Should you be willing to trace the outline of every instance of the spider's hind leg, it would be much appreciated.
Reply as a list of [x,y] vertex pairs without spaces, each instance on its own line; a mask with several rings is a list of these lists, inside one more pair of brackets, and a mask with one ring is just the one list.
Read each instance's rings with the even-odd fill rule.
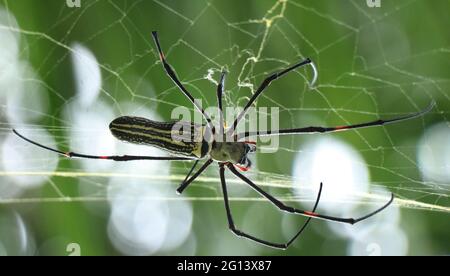
[[308,217],[313,218],[350,224],[354,224],[361,221],[369,218],[380,212],[386,208],[392,203],[394,199],[394,195],[392,193],[390,200],[384,205],[368,214],[358,218],[343,218],[324,215],[313,212],[306,211],[285,205],[285,204],[266,192],[255,184],[249,179],[245,176],[239,172],[232,166],[228,165],[231,172],[245,182],[260,194],[266,198],[281,210],[290,213],[297,214]]
[[[308,218],[298,232],[286,243],[276,243],[268,241],[261,239],[237,229],[234,223],[230,206],[229,201],[226,183],[224,172],[225,170],[225,165],[229,167],[233,167],[233,164],[229,163],[219,163],[220,171],[220,177],[223,194],[224,198],[224,202],[226,211],[229,228],[235,235],[246,238],[253,241],[261,244],[267,246],[279,249],[286,249],[301,235],[308,225],[312,218]],[[319,202],[322,189],[322,182],[320,188],[312,213],[315,212]]]

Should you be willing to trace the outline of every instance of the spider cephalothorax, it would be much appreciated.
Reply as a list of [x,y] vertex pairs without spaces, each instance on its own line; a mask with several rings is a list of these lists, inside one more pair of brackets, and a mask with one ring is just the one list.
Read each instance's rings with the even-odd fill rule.
[[235,165],[239,168],[244,171],[248,170],[251,166],[251,162],[248,156],[248,154],[256,151],[256,143],[250,142],[219,142],[213,141],[210,153],[209,152],[210,156],[214,161],[226,163],[230,163]]

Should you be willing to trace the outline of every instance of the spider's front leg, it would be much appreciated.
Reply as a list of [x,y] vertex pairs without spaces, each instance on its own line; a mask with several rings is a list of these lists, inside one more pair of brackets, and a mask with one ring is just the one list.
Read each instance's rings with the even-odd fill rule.
[[162,48],[159,41],[158,35],[156,31],[153,31],[152,34],[154,40],[159,54],[160,59],[163,65],[165,71],[169,77],[183,93],[196,108],[200,111],[210,127],[212,128],[212,122],[210,118],[203,108],[197,103],[192,95],[188,91],[181,82],[173,69],[166,60],[166,58],[162,50]]
[[[260,85],[252,96],[249,101],[241,112],[237,117],[233,123],[229,131],[230,135],[234,133],[240,120],[242,119],[250,107],[256,100],[273,81],[298,68],[309,64],[313,64],[311,60],[308,58],[283,70],[279,72],[274,73],[264,79],[264,80]],[[315,74],[313,82],[315,82],[317,71],[313,65],[314,70],[314,74]]]
[[226,71],[222,71],[219,83],[217,87],[217,100],[219,116],[219,135],[222,136],[223,136],[224,132],[224,123],[223,108],[222,103],[224,87],[225,79],[226,75]]

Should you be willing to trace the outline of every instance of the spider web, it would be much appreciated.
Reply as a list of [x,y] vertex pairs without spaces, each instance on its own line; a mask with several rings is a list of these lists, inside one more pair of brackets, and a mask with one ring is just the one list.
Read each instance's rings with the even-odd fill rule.
[[[11,18],[0,25],[0,29],[20,37],[20,60],[30,60],[34,73],[19,77],[42,99],[42,104],[10,104],[2,91],[1,141],[10,139],[11,127],[17,128],[33,140],[42,141],[41,128],[51,134],[58,148],[67,149],[74,144],[93,143],[104,134],[89,123],[77,124],[67,107],[80,100],[75,83],[64,89],[64,85],[73,81],[72,58],[80,52],[80,45],[91,51],[97,60],[101,76],[100,93],[87,102],[93,106],[109,106],[115,116],[129,114],[151,114],[165,120],[170,119],[170,110],[180,105],[193,109],[165,75],[157,57],[150,34],[153,29],[157,29],[167,58],[194,97],[201,99],[204,107],[215,105],[215,85],[222,69],[228,69],[224,106],[243,106],[256,87],[268,73],[278,70],[309,56],[317,66],[320,78],[313,88],[307,86],[313,74],[306,67],[276,81],[259,99],[256,106],[280,106],[280,127],[297,127],[315,125],[341,125],[394,117],[420,111],[434,100],[438,105],[427,115],[418,119],[390,126],[326,135],[346,142],[362,157],[370,173],[371,187],[392,191],[396,196],[395,204],[403,208],[450,213],[449,179],[424,178],[422,164],[416,159],[421,147],[436,146],[418,142],[429,126],[439,123],[449,129],[450,79],[447,60],[450,50],[447,41],[432,36],[431,23],[422,23],[412,38],[409,13],[421,8],[425,1],[382,1],[382,8],[368,8],[365,1],[312,1],[275,0],[260,1],[249,14],[234,9],[240,5],[237,1],[200,1],[187,3],[155,1],[81,1],[81,8],[69,8],[61,1],[52,3],[52,23],[38,28],[28,28],[14,12],[20,9],[9,1],[2,1],[4,9],[17,17],[18,25]],[[49,171],[45,164],[55,162],[52,154],[42,155],[36,160],[32,155],[27,157],[35,165],[23,170],[0,170],[0,177],[4,183],[11,183],[14,178],[27,177],[43,179],[46,184],[38,189],[0,197],[0,204],[8,206],[33,203],[102,202],[108,201],[108,180],[113,178],[165,185],[168,181],[172,190],[185,176],[190,164],[177,163],[171,166],[169,174],[131,172],[116,166],[103,168],[95,162],[94,168],[88,168],[77,161],[62,160]],[[296,179],[290,163],[298,156],[308,153],[309,149],[303,146],[321,135],[281,137],[279,150],[273,154],[257,154],[257,167],[250,173],[256,184],[276,192],[279,199],[288,202],[312,202],[314,197],[294,192],[298,188],[292,184],[306,179]],[[123,196],[121,200],[222,201],[216,167],[199,178],[193,186],[197,192],[182,196]],[[372,192],[356,193],[343,202],[369,204],[385,200],[386,194]],[[252,193],[232,194],[231,201],[266,201]],[[30,146],[16,140],[13,152],[32,150]],[[7,116],[10,108],[21,114],[15,123]],[[38,57],[32,55],[34,47],[47,47],[45,53]],[[107,11],[97,24],[87,24],[102,10]],[[84,186],[83,192],[65,187],[67,182]],[[243,184],[231,177],[227,182],[238,187]],[[2,158],[7,165],[14,157]],[[449,170],[446,166],[435,168],[444,172]],[[440,5],[448,7],[448,2],[442,0]],[[152,161],[145,166],[156,166]],[[61,72],[65,73],[65,79],[61,79]]]

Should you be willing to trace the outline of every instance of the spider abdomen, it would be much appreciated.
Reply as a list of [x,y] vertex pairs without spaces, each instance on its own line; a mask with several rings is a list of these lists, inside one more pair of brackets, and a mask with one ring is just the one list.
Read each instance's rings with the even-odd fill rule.
[[203,126],[187,122],[180,121],[164,122],[158,122],[146,118],[129,116],[123,116],[112,121],[109,126],[111,133],[119,140],[135,144],[150,145],[162,149],[171,153],[177,155],[201,158],[207,154],[208,150],[208,143],[202,140],[203,132]]

